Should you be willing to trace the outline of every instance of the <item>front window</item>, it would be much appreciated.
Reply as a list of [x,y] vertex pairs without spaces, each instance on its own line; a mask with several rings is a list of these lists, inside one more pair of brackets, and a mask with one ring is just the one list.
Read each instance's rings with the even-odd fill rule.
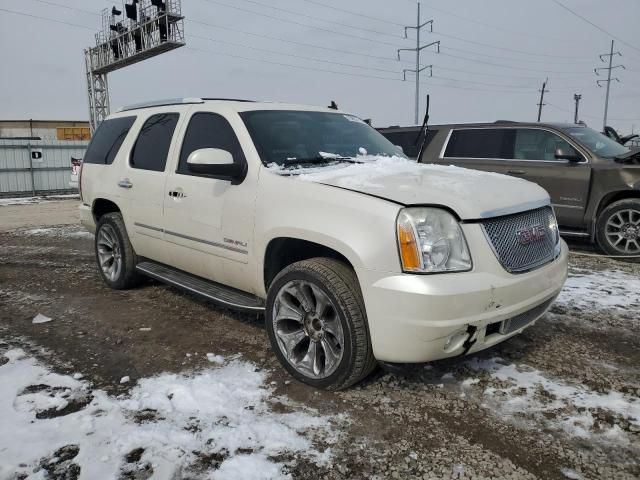
[[568,153],[571,152],[579,156],[579,153],[565,140],[554,133],[545,130],[537,129],[517,129],[514,142],[514,154],[512,158],[522,160],[535,160],[556,161],[555,153],[557,149],[561,149]]
[[328,163],[345,159],[364,158],[371,155],[380,156],[403,156],[400,150],[369,125],[357,117],[346,114],[327,112],[280,110],[242,112],[241,116],[247,127],[265,165],[289,166],[294,167],[309,163]]
[[629,153],[629,149],[606,136],[588,127],[573,127],[564,129],[566,132],[594,153],[601,157],[612,158],[625,155]]

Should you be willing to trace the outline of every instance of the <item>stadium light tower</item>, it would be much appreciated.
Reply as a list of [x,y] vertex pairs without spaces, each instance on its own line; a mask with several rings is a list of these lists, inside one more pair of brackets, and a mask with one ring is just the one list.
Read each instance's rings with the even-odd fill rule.
[[102,11],[102,28],[95,36],[95,46],[85,49],[85,58],[90,120],[92,132],[109,114],[110,108],[107,73],[131,65],[185,45],[184,28],[184,18],[181,12],[181,0],[129,0],[129,3],[123,3],[122,8],[113,7]]

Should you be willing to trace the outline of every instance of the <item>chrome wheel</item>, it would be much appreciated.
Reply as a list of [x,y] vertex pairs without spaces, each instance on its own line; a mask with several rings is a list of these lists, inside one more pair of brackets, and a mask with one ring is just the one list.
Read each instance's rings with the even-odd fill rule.
[[625,254],[636,254],[640,253],[640,211],[632,209],[625,209],[616,212],[608,218],[605,228],[605,233],[608,243],[617,250]]
[[273,328],[280,351],[297,372],[314,379],[325,378],[335,372],[343,356],[344,336],[337,309],[326,293],[312,283],[300,280],[287,282],[277,293],[272,312]]
[[97,254],[100,267],[103,273],[110,281],[115,282],[118,278],[122,270],[123,262],[122,255],[117,235],[114,228],[108,224],[103,224],[98,232],[96,241],[97,245]]

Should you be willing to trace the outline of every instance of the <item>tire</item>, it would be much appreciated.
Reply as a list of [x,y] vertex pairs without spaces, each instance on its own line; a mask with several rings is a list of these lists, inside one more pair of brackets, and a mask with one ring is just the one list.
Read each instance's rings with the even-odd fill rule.
[[281,364],[294,378],[313,387],[330,390],[344,389],[362,380],[373,371],[377,364],[373,354],[364,304],[358,281],[354,271],[345,264],[329,258],[315,258],[291,264],[277,275],[268,291],[265,315],[266,327],[272,348]]
[[136,271],[137,257],[128,237],[121,213],[109,213],[102,216],[97,225],[94,243],[98,269],[104,282],[111,288],[118,290],[132,288],[140,283],[141,277]]
[[[600,214],[597,220],[596,227],[596,235],[598,244],[608,255],[617,256],[640,256],[640,199],[624,199],[615,202],[606,207]],[[630,259],[638,262],[639,258]]]

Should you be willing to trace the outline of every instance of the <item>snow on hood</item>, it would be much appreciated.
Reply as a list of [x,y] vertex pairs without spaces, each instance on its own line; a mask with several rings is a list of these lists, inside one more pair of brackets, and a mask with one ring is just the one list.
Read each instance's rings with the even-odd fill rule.
[[463,219],[472,219],[485,218],[528,210],[549,203],[549,197],[546,191],[537,185],[528,181],[499,174],[451,166],[418,163],[401,157],[387,157],[367,155],[358,157],[363,163],[353,164],[343,163],[304,170],[296,177],[301,180],[325,184],[377,196],[406,205],[442,205],[451,208]]

